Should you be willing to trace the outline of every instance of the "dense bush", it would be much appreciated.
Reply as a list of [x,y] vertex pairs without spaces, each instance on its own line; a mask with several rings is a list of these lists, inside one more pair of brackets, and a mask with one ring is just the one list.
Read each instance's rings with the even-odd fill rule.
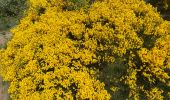
[[158,11],[162,14],[163,18],[167,20],[170,20],[170,0],[145,0],[154,6],[155,7],[157,7]]
[[23,16],[24,10],[24,8],[25,10],[27,6],[26,5],[26,0],[0,0],[0,30],[8,29],[9,28],[17,24],[19,19]]
[[16,16],[20,15],[25,8],[26,7],[25,2],[25,0],[0,0],[0,10],[1,8],[0,13],[2,16]]
[[[170,24],[168,21],[164,21],[152,6],[140,0],[96,0],[93,4],[89,5],[78,6],[74,2],[65,0],[29,0],[30,6],[27,12],[27,16],[22,19],[20,24],[11,30],[13,34],[12,40],[8,42],[7,49],[1,50],[0,57],[1,55],[0,63],[1,73],[5,80],[10,82],[9,92],[11,95],[12,99],[37,100],[44,99],[42,100],[78,99],[103,100],[114,99],[115,93],[124,93],[124,98],[129,99],[156,99],[160,100],[164,98],[168,98],[170,87],[170,75],[168,74],[170,66]],[[118,67],[123,73],[119,76],[115,74],[116,67]]]

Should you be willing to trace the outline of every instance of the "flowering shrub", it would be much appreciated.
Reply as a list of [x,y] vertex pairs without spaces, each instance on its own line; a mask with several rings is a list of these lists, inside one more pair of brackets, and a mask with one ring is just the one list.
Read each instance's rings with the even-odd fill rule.
[[169,9],[169,7],[170,1],[168,0],[153,0],[155,1],[151,0],[145,0],[148,2],[157,7],[158,7],[158,10],[165,12],[167,12],[165,11]]
[[155,7],[157,7],[158,11],[161,13],[163,18],[167,20],[170,20],[170,0],[147,0],[147,2],[148,2],[154,6]]
[[[99,0],[86,7],[83,6],[78,9],[69,9],[73,2],[62,0],[29,0],[30,6],[27,12],[27,16],[20,21],[20,24],[11,30],[13,34],[12,40],[8,42],[7,49],[1,50],[0,55],[1,56],[0,63],[1,73],[5,80],[10,81],[9,93],[11,94],[12,99],[35,100],[72,99],[76,99],[105,100],[112,99],[111,92],[120,92],[121,88],[117,84],[126,85],[126,90],[129,92],[125,98],[130,99],[132,98],[137,100],[142,97],[150,99],[163,99],[164,97],[168,97],[170,86],[169,78],[170,58],[170,24],[168,21],[164,21],[152,6],[140,0]],[[124,67],[125,73],[118,77],[113,77],[109,80],[101,82],[99,73],[104,73],[105,68],[113,68],[116,66],[108,66],[111,64],[115,64],[118,59],[122,66],[118,67]],[[110,82],[109,89],[105,87]]]

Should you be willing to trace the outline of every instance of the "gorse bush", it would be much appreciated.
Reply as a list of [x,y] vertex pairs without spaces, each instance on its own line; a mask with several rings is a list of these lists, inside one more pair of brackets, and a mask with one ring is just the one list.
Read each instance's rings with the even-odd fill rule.
[[148,2],[157,7],[159,8],[157,9],[164,12],[169,9],[169,7],[170,1],[168,0],[147,0],[147,2]]
[[158,11],[162,14],[164,19],[169,20],[170,20],[170,0],[147,0],[147,2],[148,2],[154,6],[155,7],[157,7]]
[[[170,77],[169,73],[170,63],[170,24],[168,21],[164,21],[152,6],[140,0],[100,0],[95,1],[89,6],[90,2],[82,6],[77,6],[74,2],[65,0],[30,0],[29,3],[30,7],[27,11],[27,15],[19,22],[21,23],[11,30],[13,34],[12,40],[8,42],[7,48],[0,52],[1,57],[0,62],[1,74],[5,80],[10,82],[9,92],[12,99],[31,100],[45,100],[76,99],[103,100],[114,99],[115,93],[124,93],[124,98],[137,100],[141,98],[159,100],[167,98],[170,90]],[[115,74],[116,70],[123,73],[119,75]],[[75,10],[74,5],[79,8]],[[109,69],[114,72],[109,72]]]

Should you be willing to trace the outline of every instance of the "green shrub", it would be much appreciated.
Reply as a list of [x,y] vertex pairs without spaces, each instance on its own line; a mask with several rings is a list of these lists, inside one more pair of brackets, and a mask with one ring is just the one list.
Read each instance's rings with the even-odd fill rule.
[[25,2],[25,0],[0,0],[0,7],[1,11],[0,9],[1,13],[0,11],[1,16],[17,16],[21,15],[26,7]]
[[12,40],[8,42],[7,49],[1,50],[0,55],[0,71],[5,80],[10,82],[9,92],[11,95],[12,99],[48,100],[73,99],[105,100],[117,98],[117,94],[124,94],[123,99],[155,99],[161,100],[164,98],[168,98],[170,87],[170,76],[168,71],[170,67],[170,24],[168,21],[164,21],[154,8],[143,1],[139,0],[96,0],[93,4],[86,7],[83,6],[78,9],[69,9],[70,3],[64,0],[30,0],[29,3],[30,6],[25,17],[21,20],[19,25],[12,29],[13,36]]
[[8,29],[9,28],[17,24],[19,19],[23,16],[24,11],[26,8],[26,0],[0,0],[0,30]]

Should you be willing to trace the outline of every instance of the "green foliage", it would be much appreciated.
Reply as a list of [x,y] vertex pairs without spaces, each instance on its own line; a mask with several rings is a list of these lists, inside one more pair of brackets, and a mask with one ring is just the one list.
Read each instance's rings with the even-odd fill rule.
[[4,30],[8,29],[13,26],[17,24],[19,19],[21,18],[24,12],[24,10],[26,7],[25,0],[0,0],[0,30]]
[[3,16],[18,16],[22,14],[24,9],[26,8],[25,1],[26,0],[0,0],[0,10],[1,8],[0,12],[1,10],[0,15]]
[[168,98],[170,86],[170,77],[169,73],[170,65],[170,22],[163,20],[155,8],[141,0],[97,0],[87,7],[76,5],[77,2],[64,0],[29,0],[29,4],[30,6],[25,17],[20,22],[20,24],[12,29],[13,37],[11,41],[8,44],[6,49],[0,51],[0,66],[0,72],[4,79],[5,80],[10,82],[9,92],[11,95],[12,99],[49,100],[58,99],[56,100],[64,99],[68,100],[81,99],[98,100],[119,99],[118,95],[123,94],[120,99],[132,99],[137,100],[142,99],[161,100],[165,98]]

